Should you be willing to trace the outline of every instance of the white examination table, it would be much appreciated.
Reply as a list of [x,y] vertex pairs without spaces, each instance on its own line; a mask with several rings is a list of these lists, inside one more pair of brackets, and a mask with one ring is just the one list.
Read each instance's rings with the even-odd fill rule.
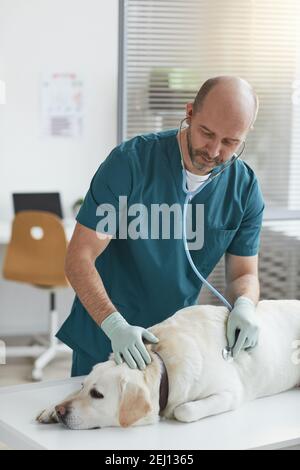
[[164,420],[156,425],[152,425],[125,429],[119,428],[109,428],[87,431],[71,431],[60,425],[38,425],[33,418],[43,409],[54,403],[61,401],[71,392],[79,388],[82,379],[77,378],[61,381],[40,383],[4,388],[0,388],[0,440],[13,449],[35,449],[40,450],[85,449],[130,450],[139,449],[160,450],[165,449],[174,450],[185,449],[189,450],[202,449],[269,449],[300,448],[300,389],[290,391],[285,393],[251,402],[236,411],[208,418],[194,423],[188,424]]

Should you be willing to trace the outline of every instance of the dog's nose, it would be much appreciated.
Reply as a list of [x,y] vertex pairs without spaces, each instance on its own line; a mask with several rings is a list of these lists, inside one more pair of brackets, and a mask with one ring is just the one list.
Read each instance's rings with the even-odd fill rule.
[[67,413],[67,408],[65,406],[61,405],[55,407],[56,413],[57,413],[59,417],[64,417]]

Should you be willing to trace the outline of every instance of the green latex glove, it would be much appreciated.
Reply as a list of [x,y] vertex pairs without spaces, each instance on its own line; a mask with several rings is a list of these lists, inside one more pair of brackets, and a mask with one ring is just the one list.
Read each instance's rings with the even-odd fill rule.
[[245,350],[249,351],[257,346],[259,331],[258,321],[255,303],[246,297],[241,296],[236,301],[233,309],[229,315],[227,325],[227,334],[228,346],[232,351],[232,355],[234,359],[238,356],[241,350]]
[[143,342],[143,338],[152,343],[157,343],[159,340],[151,333],[146,329],[128,324],[128,323],[119,312],[115,312],[110,315],[102,322],[101,327],[104,332],[109,338],[111,341],[113,351],[116,364],[122,364],[123,358],[130,368],[134,369],[138,367],[140,370],[145,369],[147,365],[151,363],[151,358]]

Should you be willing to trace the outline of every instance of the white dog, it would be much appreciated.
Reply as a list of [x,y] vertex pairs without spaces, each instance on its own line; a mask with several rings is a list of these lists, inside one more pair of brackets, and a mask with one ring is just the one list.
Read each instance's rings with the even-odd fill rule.
[[282,300],[278,301],[261,301],[256,308],[260,324],[260,336],[258,346],[250,352],[242,351],[236,360],[230,363],[223,360],[222,349],[227,345],[225,332],[228,311],[225,307],[205,306],[194,306],[180,310],[174,316],[149,329],[161,340],[155,345],[146,345],[153,362],[143,371],[129,368],[126,363],[117,366],[112,358],[106,362],[96,365],[90,375],[86,377],[82,389],[57,406],[43,412],[37,419],[41,423],[61,422],[72,429],[87,429],[111,426],[121,426],[142,425],[156,423],[160,416],[176,419],[183,422],[192,422],[208,416],[236,409],[244,402],[261,397],[279,393],[297,386],[300,382],[300,362],[297,348],[300,337],[300,300]]

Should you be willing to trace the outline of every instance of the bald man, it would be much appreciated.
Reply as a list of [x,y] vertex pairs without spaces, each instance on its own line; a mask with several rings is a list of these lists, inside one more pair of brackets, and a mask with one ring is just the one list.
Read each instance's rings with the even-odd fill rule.
[[[231,158],[233,163],[192,199],[191,226],[196,228],[196,239],[199,231],[203,230],[203,244],[191,249],[191,256],[198,269],[206,279],[224,254],[226,265],[226,298],[234,307],[229,317],[227,328],[228,344],[236,358],[242,349],[250,351],[257,345],[258,335],[256,308],[259,298],[258,259],[259,239],[264,208],[264,203],[257,179],[252,169],[244,161],[232,157],[243,149],[248,133],[253,127],[258,111],[258,98],[249,83],[238,77],[222,76],[207,80],[202,86],[193,103],[186,104],[186,117],[187,127],[139,136],[124,142],[113,150],[96,172],[77,218],[77,224],[68,251],[66,263],[66,274],[76,293],[71,313],[57,336],[74,350],[72,376],[87,375],[96,363],[107,360],[109,353],[113,350],[116,363],[124,361],[132,368],[144,369],[151,361],[143,341],[158,342],[147,328],[166,319],[180,309],[197,303],[202,284],[192,269],[185,254],[182,237],[175,233],[183,218],[174,216],[168,238],[161,228],[155,233],[157,218],[154,222],[152,209],[161,204],[171,208],[182,209],[186,197],[182,189],[182,160],[186,171],[188,190],[194,191],[203,185],[209,177],[219,172]],[[197,207],[204,208],[202,220],[197,219]],[[137,208],[142,215],[138,220],[132,218]]]

